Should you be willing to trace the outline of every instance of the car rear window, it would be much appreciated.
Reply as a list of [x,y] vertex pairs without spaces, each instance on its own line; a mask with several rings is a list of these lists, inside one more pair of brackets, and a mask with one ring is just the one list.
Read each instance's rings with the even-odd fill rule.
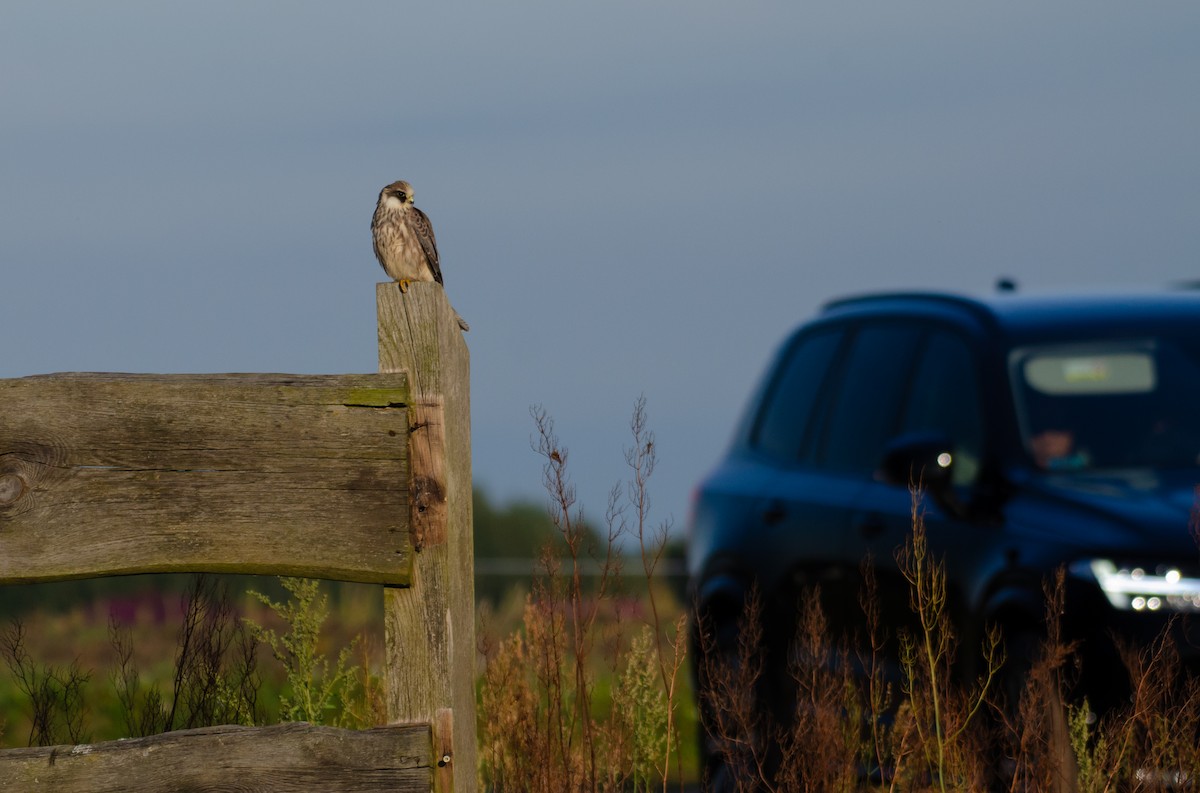
[[806,334],[796,341],[785,357],[772,382],[752,438],[752,447],[783,462],[794,462],[799,458],[820,390],[829,372],[843,335],[841,329],[825,329]]

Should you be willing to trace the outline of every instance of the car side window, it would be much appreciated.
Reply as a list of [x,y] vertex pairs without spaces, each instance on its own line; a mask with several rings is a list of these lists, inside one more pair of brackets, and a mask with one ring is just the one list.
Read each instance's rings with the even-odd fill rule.
[[902,433],[937,432],[945,434],[954,444],[953,482],[957,485],[970,485],[977,478],[984,445],[984,430],[977,373],[971,351],[966,342],[957,335],[942,331],[931,333],[920,354],[901,425]]
[[843,335],[840,329],[819,330],[801,338],[793,347],[772,384],[753,436],[752,445],[760,451],[783,461],[794,462],[799,458],[814,407]]
[[851,342],[841,386],[832,396],[824,434],[816,456],[817,466],[826,470],[852,472],[870,475],[878,466],[886,443],[894,437],[916,345],[921,335],[920,327],[891,322],[863,325]]

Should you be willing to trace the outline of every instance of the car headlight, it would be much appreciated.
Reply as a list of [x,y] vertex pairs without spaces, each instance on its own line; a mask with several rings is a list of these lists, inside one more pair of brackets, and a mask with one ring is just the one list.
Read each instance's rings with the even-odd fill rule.
[[1186,576],[1180,569],[1167,566],[1152,568],[1147,566],[1121,565],[1107,559],[1094,559],[1074,563],[1071,570],[1076,574],[1090,575],[1097,583],[1113,607],[1120,610],[1150,611],[1200,612],[1200,578]]

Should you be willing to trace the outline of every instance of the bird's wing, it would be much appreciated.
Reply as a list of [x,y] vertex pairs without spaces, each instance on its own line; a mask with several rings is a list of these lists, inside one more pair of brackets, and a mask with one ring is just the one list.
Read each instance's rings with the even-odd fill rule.
[[380,265],[386,272],[387,268],[384,263],[385,259],[383,251],[381,249],[381,239],[380,214],[378,210],[373,218],[371,226],[373,250],[376,258]]
[[434,279],[437,283],[442,284],[443,280],[434,232],[428,217],[418,208],[412,207],[414,220],[413,225],[419,242],[425,254]]

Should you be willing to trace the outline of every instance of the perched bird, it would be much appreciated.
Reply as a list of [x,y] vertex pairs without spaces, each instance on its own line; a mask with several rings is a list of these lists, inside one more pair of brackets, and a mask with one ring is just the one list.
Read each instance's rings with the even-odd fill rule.
[[[407,291],[410,281],[434,281],[443,285],[443,280],[434,232],[429,219],[422,210],[415,207],[412,187],[407,181],[397,181],[381,189],[371,225],[375,255],[387,275],[399,282],[401,291]],[[464,331],[469,329],[468,324],[456,314],[458,324]]]

